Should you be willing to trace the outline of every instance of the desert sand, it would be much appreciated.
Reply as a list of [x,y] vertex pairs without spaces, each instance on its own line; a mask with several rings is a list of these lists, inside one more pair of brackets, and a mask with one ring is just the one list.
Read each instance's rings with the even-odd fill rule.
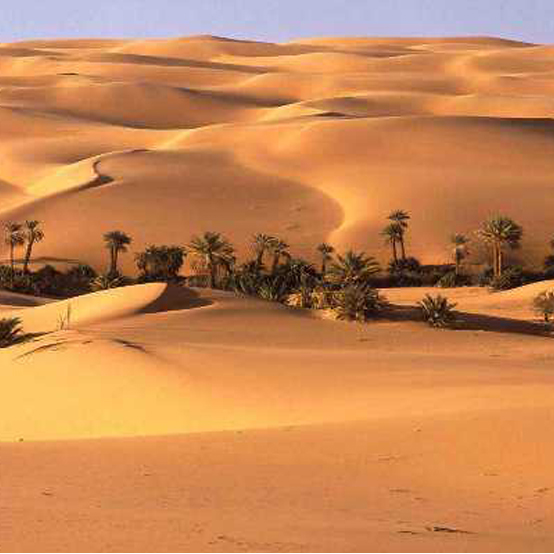
[[[469,324],[458,330],[435,330],[408,319],[384,319],[364,325],[327,320],[311,312],[219,291],[147,284],[100,292],[62,301],[0,292],[0,318],[17,316],[36,339],[0,351],[0,551],[542,551],[554,549],[554,372],[553,338],[536,333],[530,302],[539,291],[554,288],[550,280],[497,294],[473,287],[445,290]],[[1,220],[41,219],[48,239],[36,246],[37,263],[85,261],[102,270],[107,261],[101,234],[118,227],[134,237],[133,250],[151,243],[187,243],[193,232],[222,231],[245,256],[252,234],[264,231],[287,239],[296,255],[313,256],[314,247],[325,239],[339,249],[360,248],[384,261],[390,256],[379,233],[388,212],[399,207],[411,211],[409,251],[429,264],[448,260],[450,233],[474,231],[485,217],[501,210],[523,225],[526,232],[519,258],[530,264],[540,263],[552,233],[554,154],[554,48],[493,38],[398,39],[319,39],[270,44],[202,36],[179,39],[142,41],[114,40],[34,41],[0,46]],[[410,309],[429,289],[386,289],[390,302]],[[123,269],[131,271],[132,255],[122,256]]]

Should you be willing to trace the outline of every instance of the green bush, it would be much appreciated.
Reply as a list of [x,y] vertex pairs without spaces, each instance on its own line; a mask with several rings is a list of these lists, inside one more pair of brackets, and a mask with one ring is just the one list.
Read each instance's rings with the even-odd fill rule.
[[491,278],[489,285],[493,291],[500,291],[507,290],[521,286],[526,283],[525,276],[521,267],[516,266],[505,269],[500,276]]
[[444,328],[449,326],[455,319],[455,314],[454,309],[457,305],[449,302],[448,299],[440,295],[434,297],[428,294],[418,303],[418,305],[422,313],[423,318],[430,326],[438,328]]
[[544,291],[537,295],[533,300],[533,308],[535,312],[543,318],[546,323],[550,323],[551,318],[554,314],[554,289],[549,291]]
[[90,286],[90,290],[94,292],[122,287],[128,285],[129,281],[125,277],[118,275],[114,275],[102,274],[97,277],[92,281]]
[[453,271],[444,275],[440,278],[436,284],[437,287],[442,288],[451,288],[463,286],[468,286],[471,284],[471,280],[467,275],[457,274]]
[[23,337],[23,330],[21,326],[21,320],[18,318],[5,318],[0,320],[0,348],[6,348],[15,344],[21,341]]
[[369,285],[357,284],[346,286],[342,291],[336,293],[336,306],[335,311],[337,318],[343,320],[364,322],[373,317],[377,316],[387,305],[385,298],[380,295],[378,291]]

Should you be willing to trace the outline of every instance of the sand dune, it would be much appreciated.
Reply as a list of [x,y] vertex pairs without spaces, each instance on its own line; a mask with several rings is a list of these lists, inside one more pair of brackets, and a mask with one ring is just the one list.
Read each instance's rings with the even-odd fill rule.
[[[52,255],[66,256],[68,245],[55,239],[54,222],[60,218],[66,226],[79,227],[83,241],[71,254],[101,265],[100,231],[123,225],[131,226],[141,213],[139,243],[168,240],[177,234],[184,243],[199,226],[225,231],[245,255],[245,239],[257,231],[280,233],[303,254],[310,254],[315,243],[328,239],[340,248],[364,248],[384,260],[389,256],[377,233],[389,209],[400,206],[412,211],[414,225],[409,248],[426,262],[443,262],[448,257],[447,240],[451,232],[472,232],[485,216],[502,210],[521,222],[526,230],[525,247],[519,255],[531,264],[539,264],[546,250],[545,242],[550,233],[550,177],[552,173],[554,64],[550,47],[487,37],[418,39],[356,38],[306,39],[283,45],[204,36],[174,39],[137,41],[121,40],[31,41],[1,46],[0,126],[8,135],[3,142],[3,201],[2,222],[17,217],[41,217],[50,229]],[[267,223],[261,213],[244,224],[244,201],[226,207],[224,219],[195,192],[205,180],[205,164],[195,163],[197,147],[210,166],[210,186],[228,188],[239,196],[251,193],[252,171],[264,189],[286,197],[290,183],[314,193],[311,214],[333,205],[344,216],[306,222],[309,233],[295,232],[289,209],[277,207]],[[155,154],[157,173],[168,174],[176,185],[186,213],[200,216],[173,219],[158,230],[159,220],[147,211],[163,195],[158,178],[133,156],[119,162],[121,173],[133,176],[126,187],[108,187],[90,199],[87,174],[73,171],[75,164],[126,150],[147,149]],[[141,190],[131,218],[125,217],[127,189]],[[237,165],[232,180],[223,158]],[[482,260],[484,254],[474,247],[474,263]],[[74,204],[90,206],[86,215]],[[305,208],[301,216],[313,218]],[[18,190],[30,192],[27,200]],[[34,191],[42,198],[37,204]]]
[[[0,317],[20,317],[31,339],[0,352],[0,511],[2,515],[0,549],[70,551],[542,551],[554,549],[552,482],[553,344],[530,307],[533,296],[554,285],[549,281],[497,294],[473,287],[439,291],[457,303],[464,324],[454,331],[431,330],[416,319],[412,308],[429,289],[387,289],[386,294],[401,315],[362,326],[324,319],[309,312],[223,292],[145,284],[58,301],[0,292]],[[245,257],[254,232],[272,233],[292,244],[292,254],[313,258],[316,245],[325,239],[340,249],[363,249],[386,263],[390,254],[379,233],[390,210],[404,207],[412,216],[407,248],[425,263],[442,263],[450,258],[449,236],[455,232],[472,233],[488,215],[503,211],[525,227],[523,248],[510,258],[539,266],[552,236],[554,153],[554,64],[551,47],[493,38],[322,38],[275,44],[201,36],[162,40],[40,40],[0,45],[0,222],[38,218],[47,238],[35,247],[36,263],[84,261],[103,271],[108,261],[101,235],[118,228],[133,236],[133,251],[150,244],[186,244],[195,232],[222,231]],[[483,262],[486,252],[474,241],[469,263]],[[124,271],[134,272],[131,252],[120,258]]]
[[[2,542],[9,550],[65,549],[112,551],[132,548],[140,550],[261,551],[377,550],[390,551],[542,551],[551,549],[552,478],[550,461],[554,447],[548,431],[553,417],[551,338],[499,332],[432,330],[417,322],[383,321],[363,326],[321,319],[280,305],[209,290],[166,289],[164,285],[142,285],[75,298],[75,325],[0,352],[0,444],[8,512]],[[506,318],[519,316],[519,306],[533,291],[523,289],[495,296],[482,289],[445,291],[476,311],[487,310],[497,298]],[[65,307],[64,301],[36,307],[5,306],[0,313],[18,313],[29,325],[48,326]],[[403,290],[407,304],[426,291]],[[395,290],[390,291],[390,299],[402,303]],[[137,531],[134,521],[148,522]]]

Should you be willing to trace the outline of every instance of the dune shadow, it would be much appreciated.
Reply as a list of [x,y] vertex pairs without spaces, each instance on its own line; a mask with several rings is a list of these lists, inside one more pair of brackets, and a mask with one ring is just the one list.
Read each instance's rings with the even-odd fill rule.
[[151,313],[175,311],[190,309],[212,305],[213,301],[201,297],[198,292],[184,286],[169,284],[163,293],[154,301],[142,309],[140,313]]
[[[479,314],[455,311],[455,319],[449,329],[458,330],[486,331],[491,332],[521,334],[554,338],[553,332],[552,328],[543,323],[524,320]],[[423,318],[419,309],[414,306],[408,306],[390,305],[381,318],[390,321],[411,321],[424,322]]]

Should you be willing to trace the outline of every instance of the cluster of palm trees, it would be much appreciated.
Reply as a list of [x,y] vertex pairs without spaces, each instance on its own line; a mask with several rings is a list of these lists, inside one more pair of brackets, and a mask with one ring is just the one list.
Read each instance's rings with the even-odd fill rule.
[[[483,223],[482,227],[476,231],[477,237],[491,248],[491,252],[493,273],[494,277],[499,277],[503,270],[503,256],[506,248],[517,249],[520,245],[523,231],[521,226],[508,217],[501,215],[491,218]],[[406,261],[405,237],[408,229],[409,214],[403,210],[395,210],[388,217],[389,222],[382,231],[386,243],[392,247],[392,264],[398,264]],[[464,234],[456,233],[451,238],[453,257],[455,268],[455,274],[458,275],[462,264],[469,254],[469,248],[470,238]],[[551,245],[554,249],[554,239]]]
[[[406,261],[406,256],[405,237],[408,227],[408,221],[410,220],[410,216],[405,210],[394,210],[388,217],[389,222],[383,230],[381,234],[385,239],[386,244],[389,244],[392,248],[392,263],[397,264],[399,260]],[[400,258],[398,254],[398,246],[400,249]]]
[[12,287],[15,274],[15,252],[18,247],[26,246],[23,264],[23,273],[29,273],[29,264],[32,256],[32,252],[35,244],[43,240],[45,235],[40,226],[40,222],[35,220],[27,220],[23,223],[19,223],[13,222],[5,224],[5,243],[9,248]]
[[[209,286],[215,289],[221,276],[231,276],[236,270],[235,249],[229,241],[219,233],[207,231],[201,235],[194,235],[187,246],[151,246],[134,256],[137,266],[142,273],[152,275],[177,275],[187,255],[192,258],[192,267],[200,273],[205,272],[209,277]],[[343,255],[337,255],[334,248],[325,242],[317,246],[317,255],[320,260],[320,275],[330,282],[352,283],[365,280],[381,270],[375,258],[350,250]],[[506,249],[519,247],[523,232],[521,226],[506,216],[496,216],[486,221],[476,233],[477,237],[490,247],[494,277],[499,277],[503,271],[503,257]],[[299,260],[291,255],[287,242],[278,237],[260,233],[253,236],[252,247],[254,258],[241,266],[242,270],[275,274],[284,262],[287,267],[299,266]],[[44,232],[39,221],[29,220],[22,223],[6,223],[5,228],[5,241],[9,248],[12,285],[15,273],[15,253],[18,248],[26,246],[23,262],[23,273],[28,274],[34,246],[45,238]],[[388,222],[382,233],[392,250],[391,267],[401,267],[408,260],[406,252],[406,237],[411,217],[405,210],[394,210],[388,217]],[[105,245],[109,252],[108,277],[118,277],[120,255],[128,251],[133,239],[123,231],[115,230],[104,234]],[[469,236],[462,234],[456,234],[451,237],[455,275],[459,274],[462,264],[469,254]],[[311,266],[311,270],[318,271],[307,262],[302,261],[305,267]]]

